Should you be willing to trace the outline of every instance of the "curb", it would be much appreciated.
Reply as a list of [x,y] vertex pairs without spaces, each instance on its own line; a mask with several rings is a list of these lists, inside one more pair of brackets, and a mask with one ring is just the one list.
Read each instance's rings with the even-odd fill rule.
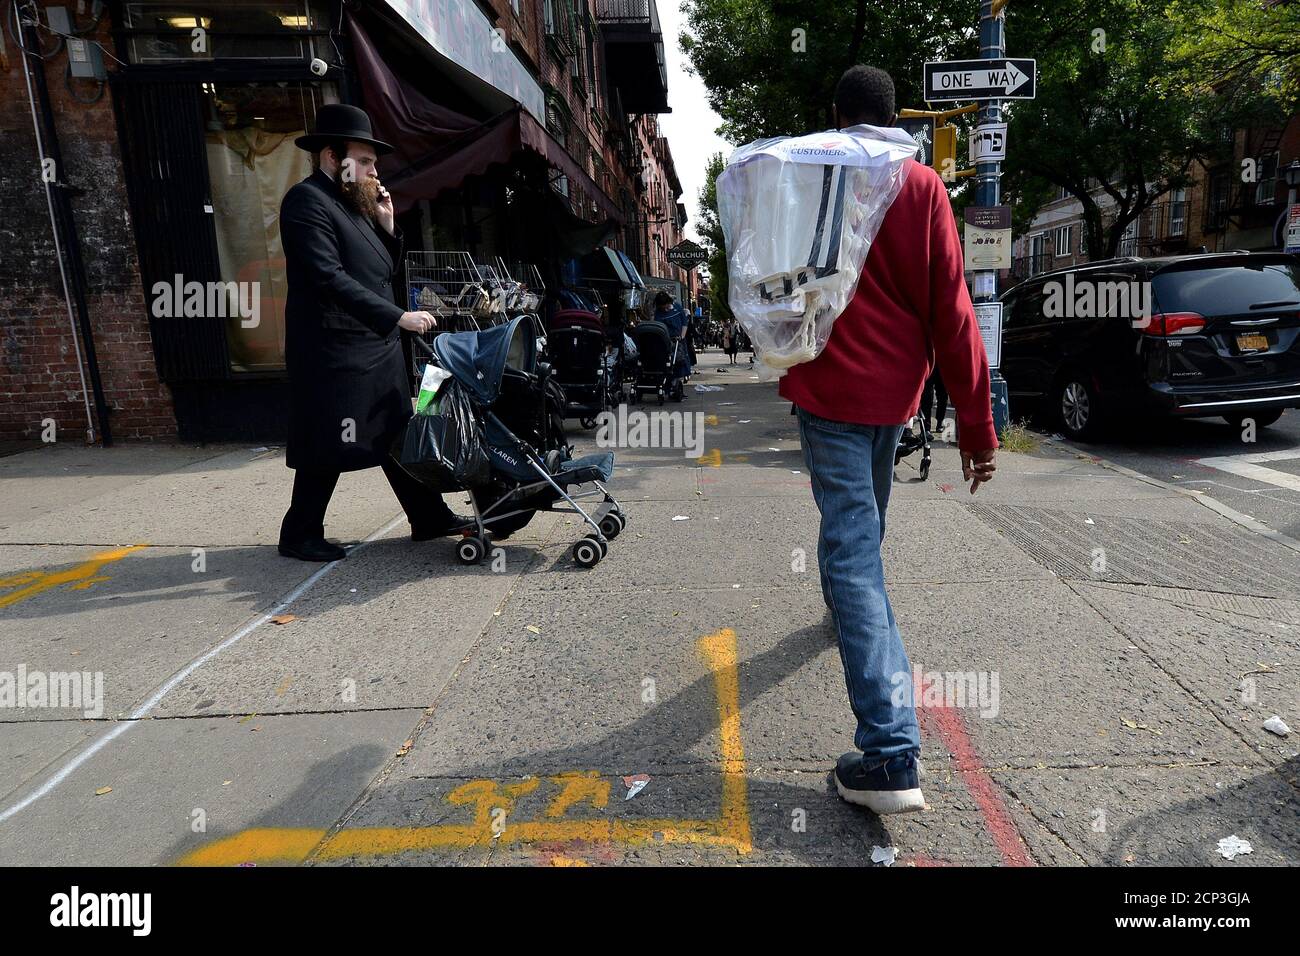
[[1300,554],[1300,541],[1273,529],[1261,522],[1230,507],[1207,494],[1191,491],[1141,473],[1098,456],[1074,445],[1067,441],[1046,436],[1044,442],[1073,452],[1100,465],[1104,468],[1155,487],[1187,497],[1217,514],[1250,531]]

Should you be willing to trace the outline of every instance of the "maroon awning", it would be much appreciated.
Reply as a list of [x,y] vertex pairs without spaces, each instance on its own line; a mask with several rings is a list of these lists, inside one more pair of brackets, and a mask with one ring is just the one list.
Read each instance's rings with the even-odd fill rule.
[[508,164],[523,149],[541,157],[593,197],[601,211],[616,223],[624,221],[620,210],[540,123],[518,105],[482,123],[434,102],[414,83],[392,70],[357,17],[348,12],[347,19],[365,104],[377,138],[393,145],[396,152],[380,160],[379,168],[385,185],[393,195],[396,210],[401,214],[421,199],[432,199],[445,190],[458,187],[468,176],[484,174],[492,164]]

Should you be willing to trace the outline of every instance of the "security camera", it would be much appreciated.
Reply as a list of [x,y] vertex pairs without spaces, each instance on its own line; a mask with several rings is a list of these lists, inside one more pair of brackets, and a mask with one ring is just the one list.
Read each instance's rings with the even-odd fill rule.
[[310,63],[310,68],[312,73],[318,76],[325,76],[329,68],[329,64],[324,60],[320,58],[313,58]]

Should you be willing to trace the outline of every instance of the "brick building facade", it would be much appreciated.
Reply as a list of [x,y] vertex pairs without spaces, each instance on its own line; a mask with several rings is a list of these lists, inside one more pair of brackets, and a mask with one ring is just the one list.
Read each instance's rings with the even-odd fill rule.
[[[654,0],[346,0],[176,0],[109,0],[94,21],[89,8],[45,0],[16,0],[31,26],[30,77],[11,38],[0,69],[0,166],[13,173],[0,179],[5,254],[0,269],[0,439],[39,439],[53,421],[61,438],[93,432],[95,439],[279,439],[284,431],[283,270],[275,214],[283,189],[307,173],[306,157],[291,146],[322,102],[365,103],[349,26],[360,15],[379,39],[403,44],[390,65],[431,100],[479,123],[522,109],[543,126],[549,142],[464,176],[410,213],[408,248],[457,248],[488,261],[514,258],[529,225],[511,221],[510,192],[525,184],[561,197],[573,217],[564,227],[611,222],[606,244],[625,250],[643,273],[690,277],[652,256],[681,238],[680,186],[654,114],[668,110],[661,32]],[[152,289],[175,274],[209,283],[251,277],[259,282],[264,323],[250,332],[223,315],[172,321],[151,314]],[[69,78],[68,41],[56,37],[57,6],[71,13],[72,42],[89,41],[103,51],[104,80]],[[62,154],[50,184],[56,215],[49,212],[40,156]],[[314,57],[329,63],[324,77],[310,69]],[[645,221],[662,218],[655,242]]]
[[[1293,114],[1281,125],[1224,131],[1222,154],[1215,161],[1193,163],[1190,185],[1164,194],[1129,225],[1119,245],[1117,255],[1146,257],[1203,251],[1279,251],[1282,247],[1282,224],[1287,208],[1286,166],[1300,162],[1300,114]],[[1019,281],[1031,275],[1090,261],[1083,237],[1082,206],[1077,200],[1063,191],[1039,209],[1027,233],[1015,239],[1011,281]],[[1093,195],[1104,212],[1114,204],[1099,188]]]
[[[39,151],[36,130],[44,121],[39,80],[34,75],[30,98],[21,70],[21,53],[11,36],[7,64],[0,76],[0,115],[4,176],[0,176],[0,242],[5,250],[0,262],[0,438],[27,439],[48,436],[47,422],[53,421],[58,433],[81,436],[91,429],[100,437],[90,363],[85,359],[84,334],[77,326],[76,288],[65,298],[44,182],[66,195],[76,226],[84,268],[83,295],[104,396],[115,438],[164,438],[176,435],[176,420],[170,395],[159,379],[153,356],[149,325],[129,218],[113,100],[102,90],[96,102],[78,102],[95,96],[95,82],[65,80],[66,52],[51,52],[40,66],[59,140],[61,163],[41,165],[41,152],[50,160],[54,144],[43,127]],[[87,35],[111,47],[110,21],[107,16]],[[44,50],[53,49],[53,38],[44,33]]]

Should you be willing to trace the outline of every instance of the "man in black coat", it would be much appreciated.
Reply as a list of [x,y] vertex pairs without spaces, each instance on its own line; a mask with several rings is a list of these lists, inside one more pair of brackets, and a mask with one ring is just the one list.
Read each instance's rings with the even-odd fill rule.
[[392,199],[378,182],[375,158],[392,147],[372,137],[369,118],[361,109],[333,103],[318,109],[315,132],[298,138],[295,144],[313,154],[314,174],[289,190],[281,204],[280,231],[287,262],[286,357],[291,393],[287,463],[295,472],[292,503],[281,525],[279,552],[308,562],[343,559],[345,550],[324,540],[324,515],[341,472],[381,466],[411,524],[414,541],[458,532],[470,522],[451,513],[438,494],[426,490],[391,457],[390,450],[413,412],[399,329],[420,334],[437,325],[433,316],[423,311],[407,312],[394,303],[392,286],[401,259],[402,237],[395,224]]

